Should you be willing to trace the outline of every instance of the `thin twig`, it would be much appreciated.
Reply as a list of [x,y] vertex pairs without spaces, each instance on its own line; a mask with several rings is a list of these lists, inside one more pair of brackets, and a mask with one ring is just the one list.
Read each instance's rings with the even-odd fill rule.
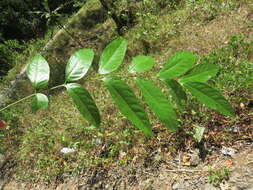
[[195,170],[181,169],[176,169],[172,170],[166,169],[167,172],[187,172],[191,173],[198,172],[209,172],[206,170]]

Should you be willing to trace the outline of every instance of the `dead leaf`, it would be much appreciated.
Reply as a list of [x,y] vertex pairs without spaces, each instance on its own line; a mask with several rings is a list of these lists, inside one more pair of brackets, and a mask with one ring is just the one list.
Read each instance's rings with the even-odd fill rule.
[[225,167],[231,167],[233,165],[233,161],[230,159],[231,160],[226,160],[224,164],[227,166]]
[[8,127],[8,123],[4,122],[6,121],[0,120],[0,129],[2,129],[6,127],[7,125]]
[[186,166],[190,166],[191,165],[190,160],[191,157],[187,155],[184,155],[182,158],[183,165]]

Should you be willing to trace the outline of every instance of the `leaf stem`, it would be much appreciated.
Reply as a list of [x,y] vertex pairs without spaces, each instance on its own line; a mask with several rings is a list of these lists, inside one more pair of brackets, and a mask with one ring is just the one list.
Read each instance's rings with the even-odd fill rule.
[[[131,77],[133,77],[131,78],[135,77],[137,76],[129,75],[124,76],[114,75],[109,75],[109,77],[118,77],[122,79],[123,77],[123,79]],[[101,80],[106,77],[108,77],[108,75],[103,75],[105,76],[96,77],[88,79],[88,81],[91,80],[89,81],[96,80]]]
[[[0,108],[0,112],[1,112],[12,106],[13,106],[19,103],[32,97],[36,95],[36,92],[19,100],[13,103],[12,103],[1,109]],[[64,84],[61,84],[63,85],[59,85],[51,88],[48,90],[53,90],[64,86]]]
[[13,103],[8,105],[5,107],[1,109],[0,108],[0,112],[1,112],[12,106],[13,106],[19,103],[32,97],[35,96],[36,93],[32,94],[21,99]]
[[58,85],[49,89],[50,90],[52,90],[63,87],[66,85],[64,84],[60,84],[62,85]]

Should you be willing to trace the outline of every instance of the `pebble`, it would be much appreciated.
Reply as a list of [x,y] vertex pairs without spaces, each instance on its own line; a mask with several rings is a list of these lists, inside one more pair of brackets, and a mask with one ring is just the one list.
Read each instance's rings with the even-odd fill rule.
[[66,147],[62,148],[60,152],[64,154],[70,154],[76,152],[76,150],[72,148],[71,148]]
[[184,180],[183,178],[182,180],[178,180],[180,181],[176,183],[172,186],[172,190],[180,190],[187,189],[187,187],[191,187],[190,186],[189,182]]
[[236,152],[237,154],[237,150],[234,149],[229,147],[222,147],[221,152],[223,155],[228,156],[233,156]]
[[198,153],[196,153],[196,152],[192,154],[190,160],[191,166],[196,166],[200,164],[201,160]]

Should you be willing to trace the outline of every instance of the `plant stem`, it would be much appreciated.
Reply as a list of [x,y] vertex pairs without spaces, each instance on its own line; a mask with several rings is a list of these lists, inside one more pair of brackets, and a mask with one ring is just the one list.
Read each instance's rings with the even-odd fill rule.
[[[136,76],[131,75],[121,76],[120,78],[119,75],[111,75],[108,77],[119,77],[120,79],[123,79],[131,77],[133,78]],[[106,75],[104,76],[97,77],[91,78],[87,81],[91,80],[89,81],[98,80],[102,80],[102,79],[107,77],[109,75]]]
[[63,87],[66,85],[64,84],[60,84],[62,85],[58,85],[49,89],[49,91],[52,90]]
[[[32,97],[36,95],[36,93],[35,93],[33,94],[32,94],[21,99],[13,103],[12,103],[1,109],[0,108],[0,112],[1,112],[12,106],[13,106],[19,103]],[[64,86],[64,84],[61,84],[63,85],[59,85],[51,88],[48,90],[53,90]]]
[[12,106],[13,106],[19,103],[32,97],[37,93],[33,93],[35,94],[32,94],[21,99],[13,103],[8,105],[5,107],[1,109],[0,108],[0,112],[1,112]]

